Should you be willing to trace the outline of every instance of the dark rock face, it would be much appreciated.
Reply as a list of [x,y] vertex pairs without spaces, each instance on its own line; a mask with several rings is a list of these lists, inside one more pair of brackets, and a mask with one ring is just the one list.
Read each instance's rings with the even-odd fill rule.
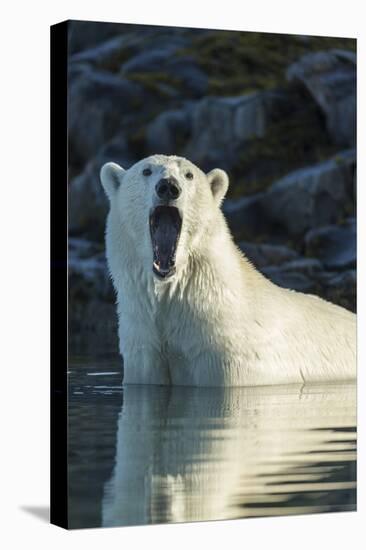
[[147,154],[176,154],[177,151],[187,139],[191,132],[191,121],[189,115],[189,106],[188,108],[169,110],[162,113],[151,122],[147,128],[146,137],[146,142]]
[[73,179],[69,189],[69,208],[68,212],[69,218],[69,232],[73,235],[82,235],[99,242],[103,242],[105,227],[105,221],[108,210],[108,201],[100,182],[100,170],[104,163],[112,161],[118,163],[126,169],[130,167],[135,161],[130,152],[124,134],[116,136],[100,150],[100,151],[86,166],[82,173]]
[[141,48],[141,39],[134,33],[123,33],[119,32],[116,36],[91,47],[74,53],[68,58],[71,65],[83,64],[87,64],[96,69],[107,70],[114,73],[119,71],[121,64],[126,58],[126,56],[130,56],[139,52]]
[[318,260],[314,258],[303,258],[299,257],[297,259],[282,263],[280,267],[276,266],[272,266],[266,270],[266,273],[271,273],[270,269],[271,270],[275,270],[273,272],[281,270],[281,271],[301,273],[305,275],[311,276],[323,270],[323,264]]
[[145,50],[129,59],[129,60],[122,65],[122,73],[125,75],[136,72],[153,72],[160,71],[165,64],[168,63],[179,47],[182,47],[186,45],[185,41],[178,44],[170,43],[156,48],[152,50]]
[[102,67],[109,62],[111,58],[115,56],[122,48],[125,42],[125,36],[116,36],[107,41],[85,50],[79,51],[69,56],[69,64],[73,65],[82,64],[89,64],[95,67]]
[[303,292],[314,292],[316,288],[316,274],[323,269],[321,262],[312,258],[299,258],[281,264],[280,266],[273,266],[265,267],[262,271],[271,281],[284,288],[292,289]]
[[327,285],[324,290],[324,297],[328,300],[341,306],[356,312],[356,291],[357,279],[356,270],[349,270],[335,275],[329,280]]
[[271,223],[264,214],[262,205],[263,193],[261,193],[247,197],[243,197],[237,200],[225,200],[223,207],[223,211],[231,230],[242,239],[252,239],[259,235],[270,231]]
[[104,352],[117,349],[117,320],[114,302],[115,300],[114,293],[108,272],[103,246],[81,239],[69,238],[69,347],[75,352],[90,350],[94,352]]
[[102,24],[97,22],[85,21],[69,21],[68,45],[70,54],[94,47],[105,42],[107,40],[118,35],[127,30],[131,26],[127,25],[123,25],[116,23],[106,23]]
[[354,146],[356,138],[356,53],[334,49],[333,50],[308,54],[290,66],[287,71],[287,78],[291,81],[297,81],[302,83],[312,95],[326,116],[328,130],[334,142],[342,146]]
[[304,274],[300,272],[295,272],[283,270],[275,268],[272,268],[265,271],[264,274],[274,283],[279,286],[283,288],[292,289],[297,291],[306,293],[313,292],[314,288],[313,282]]
[[353,151],[339,153],[335,158],[316,165],[298,170],[289,174],[282,179],[274,183],[264,195],[261,202],[263,210],[268,218],[282,226],[292,235],[301,235],[310,228],[336,222],[343,212],[346,204],[350,197],[350,191],[353,181],[353,173],[355,161],[355,155]]
[[174,55],[180,49],[186,45],[187,41],[179,37],[165,44],[148,51],[143,51],[130,59],[121,66],[121,74],[126,77],[135,73],[157,73],[159,74],[164,73],[167,83],[171,80],[172,84],[176,83],[185,90],[185,94],[195,97],[200,97],[207,91],[208,83],[207,75],[199,68],[193,58],[189,56]]
[[277,266],[281,264],[295,260],[300,256],[296,252],[285,246],[264,244],[255,244],[248,242],[242,241],[238,243],[239,247],[244,253],[247,258],[259,269],[268,266]]
[[143,98],[142,88],[139,84],[122,79],[112,74],[96,71],[89,69],[84,69],[79,76],[72,81],[69,88],[69,118],[70,163],[83,165],[97,154],[104,145],[109,140],[135,117],[139,112]]
[[340,226],[328,226],[317,229],[310,230],[305,237],[306,250],[307,254],[321,258],[325,267],[330,270],[338,270],[356,268],[356,223],[355,219],[348,219],[344,225]]
[[239,150],[251,139],[263,137],[270,122],[272,110],[285,101],[283,94],[272,92],[261,92],[232,97],[208,97],[196,103],[192,108],[190,113],[191,123],[191,135],[184,152],[186,156],[203,168],[208,170],[218,166],[228,169],[234,165],[237,160]]
[[92,242],[83,239],[69,238],[69,256],[68,260],[69,270],[69,278],[71,290],[70,295],[71,302],[74,299],[85,301],[98,297],[99,299],[108,301],[113,300],[113,292],[108,272],[104,250],[102,246],[99,246]]

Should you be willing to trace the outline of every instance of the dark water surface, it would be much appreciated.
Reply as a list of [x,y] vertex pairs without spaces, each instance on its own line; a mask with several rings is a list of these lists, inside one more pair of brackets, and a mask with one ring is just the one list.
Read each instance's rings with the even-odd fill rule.
[[134,525],[157,523],[207,520],[356,510],[356,387],[353,383],[301,386],[281,386],[250,388],[171,388],[148,386],[121,387],[121,361],[117,358],[72,357],[69,364],[69,519],[71,528]]

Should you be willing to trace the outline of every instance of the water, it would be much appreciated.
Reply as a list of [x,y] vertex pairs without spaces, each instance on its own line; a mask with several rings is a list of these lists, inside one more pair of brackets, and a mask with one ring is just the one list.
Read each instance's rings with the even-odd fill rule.
[[70,360],[69,384],[69,519],[71,528],[136,525],[166,522],[178,522],[356,510],[356,389],[353,383],[303,386],[281,386],[250,388],[171,388],[148,386],[121,387],[121,371],[119,359],[75,357]]

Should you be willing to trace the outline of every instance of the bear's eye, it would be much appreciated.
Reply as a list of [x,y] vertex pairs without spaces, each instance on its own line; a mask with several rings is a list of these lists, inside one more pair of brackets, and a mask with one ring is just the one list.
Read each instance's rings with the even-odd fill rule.
[[189,172],[186,173],[185,176],[187,179],[192,180],[194,176],[193,177],[193,173],[189,171]]
[[145,168],[143,171],[143,175],[145,176],[149,176],[153,173],[152,172],[150,168]]

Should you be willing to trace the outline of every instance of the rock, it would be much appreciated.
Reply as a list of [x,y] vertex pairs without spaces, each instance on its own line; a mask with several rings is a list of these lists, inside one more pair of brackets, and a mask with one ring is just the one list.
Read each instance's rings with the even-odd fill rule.
[[273,282],[284,288],[288,288],[304,292],[314,292],[317,286],[314,280],[314,276],[323,269],[323,267],[320,261],[312,258],[306,258],[296,257],[298,258],[288,261],[287,261],[278,266],[266,266],[261,269],[262,273],[268,277]]
[[118,163],[125,168],[128,168],[137,161],[132,157],[127,145],[124,135],[119,134],[103,147],[99,152],[86,166],[82,173],[72,180],[69,187],[69,207],[68,211],[69,223],[69,231],[71,235],[82,235],[101,242],[104,238],[105,223],[108,210],[108,202],[100,181],[99,173],[101,168],[105,162],[113,161]]
[[328,226],[317,229],[310,230],[305,236],[306,254],[320,258],[327,269],[331,270],[335,270],[355,268],[356,264],[356,219],[349,219],[343,226]]
[[128,33],[126,34],[121,34],[90,48],[84,49],[69,56],[69,64],[72,66],[86,63],[91,65],[95,68],[109,70],[113,72],[119,72],[122,61],[126,56],[136,53],[141,47],[141,38],[135,33]]
[[98,299],[108,302],[113,303],[115,299],[109,275],[103,246],[84,239],[69,238],[68,245],[68,259],[69,277],[70,301],[74,301],[84,302],[93,299]]
[[312,276],[316,273],[322,271],[323,267],[322,263],[318,260],[314,258],[305,258],[299,257],[294,260],[288,261],[280,265],[280,267],[271,267],[266,270],[267,274],[271,269],[283,272],[292,273],[301,273],[308,276]]
[[272,115],[272,111],[284,102],[284,95],[276,92],[259,92],[233,97],[206,97],[194,105],[190,114],[192,122],[192,134],[184,154],[206,171],[218,166],[227,170],[237,162],[239,153],[244,145],[253,138],[260,138],[264,136]]
[[252,240],[260,235],[269,231],[270,226],[266,217],[263,212],[262,201],[264,193],[259,193],[247,197],[243,197],[235,200],[231,199],[226,199],[223,204],[223,211],[231,230],[238,239],[247,239]]
[[326,287],[330,282],[337,274],[337,272],[333,271],[319,271],[313,274],[317,282],[324,287]]
[[121,70],[122,74],[126,75],[137,72],[140,73],[162,71],[162,69],[171,59],[178,50],[186,45],[186,41],[182,40],[177,43],[172,41],[162,44],[159,46],[152,49],[145,49],[129,59],[122,65]]
[[136,55],[127,60],[121,67],[121,75],[127,78],[135,73],[145,75],[154,73],[158,76],[164,76],[164,80],[166,84],[183,89],[183,96],[201,97],[207,92],[208,86],[208,77],[198,65],[192,56],[179,54],[179,50],[187,45],[187,40],[180,36],[171,36],[162,43],[156,45],[149,49],[145,49]]
[[86,49],[79,50],[70,56],[70,64],[88,63],[94,67],[120,74],[124,78],[133,80],[134,75],[141,77],[139,81],[149,83],[148,75],[155,75],[154,81],[162,90],[169,85],[169,78],[173,87],[177,84],[184,89],[184,95],[191,95],[200,97],[207,91],[208,79],[206,75],[196,62],[192,56],[180,53],[183,49],[190,46],[192,32],[186,29],[143,26],[135,26],[121,25],[120,32],[105,42],[94,44]]
[[68,48],[70,54],[93,47],[107,40],[130,30],[132,26],[119,23],[110,23],[86,21],[75,21],[68,21]]
[[69,238],[68,244],[69,248],[68,262],[69,274],[69,308],[68,312],[69,328],[69,349],[71,353],[85,352],[97,353],[118,351],[117,332],[117,320],[115,308],[115,296],[110,279],[105,256],[104,246],[85,239]]
[[146,133],[146,142],[147,154],[176,154],[187,140],[191,130],[190,120],[186,109],[166,110],[158,116],[148,125]]
[[118,341],[118,327],[116,309],[115,304],[110,303],[94,298],[90,298],[88,302],[69,301],[68,320],[68,346],[69,354],[74,355],[84,355],[94,356],[100,354],[114,354],[118,353],[119,346]]
[[346,308],[352,311],[356,311],[356,270],[351,270],[337,274],[330,272],[317,271],[322,268],[320,263],[315,264],[313,259],[307,264],[303,262],[302,270],[292,270],[295,266],[296,262],[291,262],[293,266],[284,265],[277,267],[266,267],[262,269],[263,274],[276,284],[284,288],[287,288],[302,292],[315,294],[331,302]]
[[296,260],[299,256],[295,251],[285,246],[280,245],[260,244],[255,244],[244,241],[238,243],[239,248],[243,251],[247,258],[259,269],[268,266],[276,266],[292,260]]
[[187,55],[185,56],[175,56],[166,63],[164,72],[171,76],[175,79],[179,81],[179,86],[181,89],[181,95],[184,99],[188,96],[196,98],[200,98],[205,95],[208,89],[208,78],[205,72],[197,64],[193,57]]
[[324,297],[328,300],[354,312],[356,311],[356,297],[357,279],[356,270],[350,270],[343,272],[336,275],[328,281],[324,291]]
[[343,215],[347,203],[350,199],[350,193],[353,183],[353,173],[355,161],[355,151],[340,152],[336,157],[318,164],[292,172],[272,185],[260,200],[263,213],[274,224],[284,227],[291,236],[299,236],[311,228],[335,222]]
[[286,271],[279,268],[264,268],[263,273],[274,283],[283,288],[291,289],[302,292],[314,292],[314,285],[313,281],[304,274],[300,272],[292,271]]
[[354,147],[356,139],[356,53],[335,49],[307,54],[288,68],[287,77],[289,81],[301,82],[305,86],[324,113],[326,117],[328,131],[333,141],[341,146]]
[[121,78],[109,73],[84,68],[78,76],[74,78],[69,88],[69,112],[68,119],[69,123],[70,157],[70,164],[81,166],[95,156],[99,149],[119,131],[130,122],[134,121],[134,127],[139,119],[144,101],[144,92],[140,85]]

